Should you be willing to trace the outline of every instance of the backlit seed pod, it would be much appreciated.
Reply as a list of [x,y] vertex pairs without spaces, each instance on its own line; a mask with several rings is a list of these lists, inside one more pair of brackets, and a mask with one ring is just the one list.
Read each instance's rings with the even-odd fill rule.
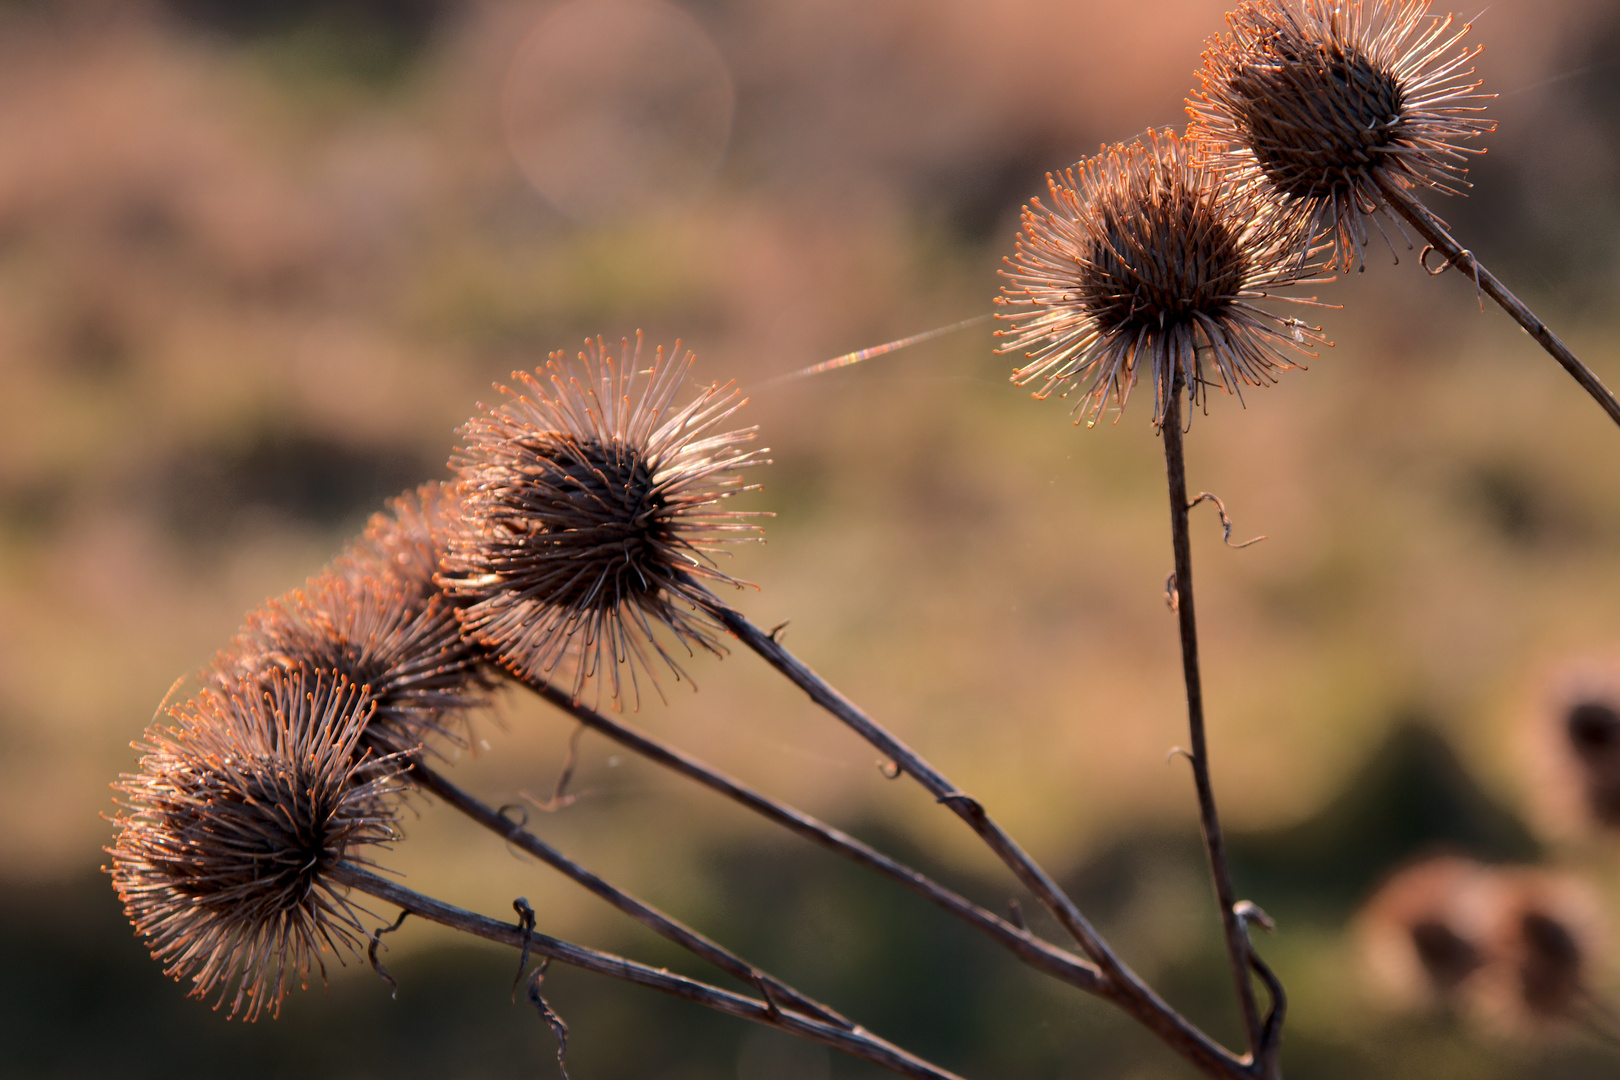
[[349,544],[335,562],[338,567],[359,577],[382,573],[420,595],[422,604],[441,591],[434,580],[446,547],[449,533],[461,511],[461,490],[455,483],[433,481],[389,500],[385,511],[373,515],[361,536]]
[[1404,1007],[1456,1003],[1460,991],[1474,979],[1488,960],[1488,941],[1497,891],[1490,870],[1469,860],[1449,856],[1431,858],[1392,875],[1356,916],[1357,932],[1363,959],[1383,1001]]
[[373,705],[365,690],[341,679],[292,676],[270,678],[265,693],[204,691],[197,699],[168,710],[169,723],[147,731],[139,773],[122,777],[110,876],[136,930],[171,977],[191,980],[191,993],[252,1021],[266,1008],[274,1015],[293,985],[305,983],[312,967],[325,976],[323,953],[353,951],[367,935],[345,891],[330,878],[341,861],[368,864],[367,850],[395,840],[399,761],[375,757],[358,750]]
[[1191,137],[1225,166],[1271,184],[1287,211],[1298,218],[1306,236],[1325,231],[1335,247],[1332,258],[1346,270],[1359,263],[1368,237],[1368,223],[1385,203],[1380,181],[1404,190],[1430,188],[1454,195],[1466,187],[1466,155],[1483,152],[1465,142],[1494,129],[1494,122],[1479,116],[1489,95],[1479,95],[1470,62],[1479,52],[1458,46],[1469,25],[1428,14],[1431,0],[1307,0],[1298,8],[1289,0],[1250,0],[1227,17],[1231,33],[1209,41],[1200,73],[1202,92],[1188,101]]
[[209,676],[217,687],[255,679],[262,687],[273,672],[302,672],[306,679],[333,672],[369,689],[375,708],[360,744],[383,754],[432,746],[440,737],[465,747],[466,712],[484,703],[495,684],[484,649],[463,637],[451,601],[434,581],[448,528],[461,506],[453,486],[433,482],[389,501],[387,511],[374,515],[363,533],[321,574],[248,615],[243,628],[215,660]]
[[332,673],[369,688],[374,708],[359,745],[383,754],[412,750],[442,738],[464,746],[465,712],[483,703],[492,684],[483,648],[464,639],[449,599],[437,591],[426,595],[375,569],[362,574],[341,563],[249,614],[231,646],[217,656],[210,673],[210,683],[225,689],[236,683],[266,687],[281,674],[300,673],[307,679]]
[[1240,395],[1242,385],[1266,385],[1324,341],[1318,328],[1268,312],[1253,303],[1280,288],[1316,280],[1300,259],[1298,238],[1275,213],[1275,201],[1254,186],[1236,185],[1218,168],[1194,159],[1190,145],[1172,131],[1149,132],[1143,140],[1109,148],[1048,180],[1052,207],[1035,198],[1024,209],[1015,253],[1008,261],[998,316],[1012,323],[1001,351],[1024,351],[1028,362],[1013,373],[1014,383],[1042,382],[1035,396],[1077,393],[1076,416],[1094,422],[1111,401],[1121,410],[1139,378],[1148,377],[1155,387],[1154,424],[1163,417],[1177,373],[1196,402],[1209,384]]
[[736,471],[761,459],[746,447],[755,429],[723,430],[742,400],[735,387],[711,385],[683,406],[675,401],[693,362],[689,352],[657,350],[648,369],[640,371],[640,336],[633,353],[627,341],[617,362],[596,341],[572,364],[559,352],[533,374],[514,373],[517,389],[500,388],[505,399],[463,426],[464,447],[453,461],[463,490],[462,515],[450,534],[439,582],[456,601],[464,630],[523,679],[549,679],[560,670],[577,700],[589,680],[608,687],[615,706],[623,697],[620,667],[626,668],[632,696],[639,699],[638,669],[655,679],[654,654],[679,678],[684,674],[668,642],[683,650],[722,651],[705,581],[740,584],[717,568],[712,557],[727,541],[756,538],[758,529],[722,503],[745,486]]

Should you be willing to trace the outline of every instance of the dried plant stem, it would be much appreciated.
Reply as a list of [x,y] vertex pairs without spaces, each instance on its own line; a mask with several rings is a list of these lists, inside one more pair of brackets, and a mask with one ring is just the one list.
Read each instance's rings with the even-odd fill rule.
[[1473,253],[1460,245],[1437,216],[1407,191],[1377,173],[1380,189],[1390,207],[1409,223],[1437,251],[1446,257],[1447,265],[1456,265],[1476,281],[1478,287],[1521,325],[1590,395],[1616,424],[1620,424],[1620,404],[1595,373],[1579,360],[1557,336],[1493,275],[1481,265]]
[[387,902],[428,921],[515,948],[527,947],[535,953],[582,969],[640,984],[726,1013],[784,1030],[919,1080],[961,1080],[956,1075],[924,1061],[858,1027],[847,1028],[782,1010],[770,1001],[747,997],[609,953],[583,947],[470,912],[415,892],[357,866],[343,862],[333,871],[331,880]]
[[1236,900],[1211,781],[1205,730],[1192,577],[1187,491],[1181,417],[1182,376],[1178,369],[1161,425],[1167,473],[1175,573],[1175,608],[1178,618],[1191,745],[1189,754],[1197,794],[1200,824],[1218,902],[1251,1058],[1264,1066],[1265,1053],[1261,1043],[1261,1022],[1250,976],[1250,956],[1246,930],[1236,910]]
[[1119,959],[1061,888],[989,815],[977,800],[959,790],[922,758],[871,719],[742,614],[711,595],[707,607],[725,627],[828,712],[845,723],[962,819],[1041,902],[1099,967],[1104,983],[1102,993],[1157,1034],[1161,1039],[1212,1076],[1250,1075],[1248,1066],[1179,1015]]
[[838,853],[894,881],[980,931],[1031,966],[1080,989],[1107,997],[1111,992],[1095,967],[1082,959],[1043,940],[966,899],[932,879],[847,834],[793,808],[764,796],[712,767],[621,722],[574,701],[569,694],[545,682],[521,680],[534,693],[620,745],[701,784],[790,831]]
[[586,868],[574,862],[517,823],[473,796],[418,760],[412,764],[410,777],[421,789],[438,796],[448,804],[513,845],[541,860],[657,933],[755,988],[762,988],[778,1006],[793,1009],[838,1027],[853,1029],[854,1025],[836,1012],[761,971],[723,947],[635,897],[611,885]]

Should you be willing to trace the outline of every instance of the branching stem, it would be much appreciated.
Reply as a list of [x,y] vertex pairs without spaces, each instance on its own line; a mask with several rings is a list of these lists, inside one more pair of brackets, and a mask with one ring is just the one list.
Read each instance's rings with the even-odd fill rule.
[[956,1075],[931,1064],[857,1027],[847,1028],[777,1008],[767,1002],[731,992],[612,954],[580,946],[468,911],[423,895],[357,866],[343,862],[333,871],[331,879],[387,902],[424,919],[498,943],[521,949],[526,943],[534,953],[583,969],[640,984],[735,1016],[776,1027],[868,1061],[915,1080],[962,1080]]
[[1178,367],[1161,426],[1167,472],[1177,602],[1175,606],[1179,627],[1191,746],[1187,754],[1194,776],[1201,828],[1237,990],[1243,1024],[1252,1058],[1258,1061],[1262,1056],[1261,1021],[1250,976],[1249,941],[1236,907],[1237,900],[1233,886],[1211,780],[1205,730],[1190,549],[1189,512],[1181,419],[1182,378]]
[[655,932],[754,987],[767,986],[772,999],[784,1007],[793,1008],[827,1023],[850,1029],[855,1025],[834,1011],[763,972],[711,940],[637,898],[613,886],[588,869],[571,860],[520,825],[479,800],[418,760],[412,764],[410,777],[422,790],[432,793],[479,824],[572,879]]
[[745,616],[710,595],[708,608],[729,631],[808,695],[818,705],[848,726],[965,822],[1044,905],[1101,970],[1103,994],[1211,1076],[1251,1076],[1247,1062],[1236,1057],[1182,1017],[1123,963],[1055,881],[993,820],[977,800],[959,790],[914,751],[877,724]]
[[1045,941],[968,900],[930,878],[845,833],[795,809],[759,793],[701,761],[623,723],[577,702],[567,693],[541,680],[523,681],[527,688],[589,727],[626,748],[695,781],[796,834],[829,849],[892,880],[978,930],[1033,967],[1088,992],[1110,997],[1110,991],[1094,965]]

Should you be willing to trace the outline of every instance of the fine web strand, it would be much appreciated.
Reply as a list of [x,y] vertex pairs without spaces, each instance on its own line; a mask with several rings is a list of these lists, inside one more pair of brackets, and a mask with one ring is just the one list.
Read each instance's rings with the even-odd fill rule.
[[900,349],[919,344],[953,333],[987,321],[993,317],[993,313],[985,313],[958,322],[893,341],[851,352],[797,371],[770,378],[758,384],[756,389],[844,368]]

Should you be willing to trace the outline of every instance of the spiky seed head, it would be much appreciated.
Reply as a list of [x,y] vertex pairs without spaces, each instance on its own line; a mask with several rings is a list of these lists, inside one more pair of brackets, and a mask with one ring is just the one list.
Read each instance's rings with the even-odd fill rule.
[[373,704],[364,689],[338,677],[307,679],[296,673],[272,678],[265,693],[207,691],[168,712],[169,725],[156,724],[146,733],[139,774],[122,776],[110,875],[134,927],[172,978],[192,981],[191,997],[216,997],[215,1009],[229,1001],[230,1015],[252,1020],[267,1008],[273,1016],[294,983],[303,984],[314,966],[325,977],[323,953],[353,951],[366,934],[344,888],[332,882],[332,872],[343,860],[367,864],[366,850],[395,840],[399,762],[357,750]]
[[1489,942],[1492,959],[1477,988],[1478,1005],[1486,1019],[1531,1032],[1555,1021],[1579,1019],[1599,961],[1605,934],[1600,903],[1585,882],[1569,876],[1534,867],[1500,871],[1499,897]]
[[1587,810],[1595,822],[1609,828],[1620,826],[1620,700],[1610,696],[1591,694],[1571,702],[1562,711],[1562,735],[1570,763],[1579,775],[1577,782],[1584,795]]
[[745,487],[736,470],[760,462],[759,452],[747,450],[756,430],[722,428],[743,401],[733,385],[711,385],[680,407],[675,400],[694,360],[677,344],[667,355],[660,346],[644,371],[639,334],[633,349],[626,341],[616,361],[597,340],[571,363],[559,352],[533,374],[514,373],[517,389],[499,388],[505,399],[463,426],[464,447],[453,461],[464,492],[463,515],[451,532],[439,582],[457,602],[463,629],[521,677],[545,680],[562,667],[577,700],[588,681],[608,685],[615,707],[623,700],[620,666],[628,669],[631,694],[639,701],[638,670],[657,683],[654,654],[679,678],[685,674],[659,634],[665,632],[687,651],[722,652],[706,581],[740,584],[719,570],[712,557],[727,541],[756,538],[747,514],[723,509],[724,500]]
[[1306,0],[1297,9],[1291,0],[1249,0],[1227,17],[1231,32],[1208,42],[1200,75],[1203,90],[1189,101],[1190,137],[1242,175],[1261,177],[1275,188],[1284,206],[1304,224],[1307,236],[1325,230],[1334,244],[1333,258],[1346,270],[1359,263],[1368,235],[1367,225],[1385,204],[1380,181],[1404,190],[1428,188],[1456,195],[1466,188],[1466,155],[1483,152],[1465,142],[1494,129],[1495,123],[1480,116],[1485,99],[1469,65],[1479,50],[1458,45],[1469,25],[1429,14],[1430,0]]
[[451,603],[441,594],[423,599],[407,587],[384,576],[354,577],[334,567],[249,614],[232,644],[214,659],[209,682],[222,689],[238,684],[264,689],[286,673],[301,673],[307,678],[331,672],[370,689],[374,710],[362,733],[361,747],[382,754],[409,751],[442,739],[465,746],[466,711],[484,703],[492,685],[483,649],[463,639]]
[[1470,860],[1443,855],[1409,866],[1391,876],[1363,908],[1356,920],[1363,958],[1385,999],[1397,1005],[1416,1006],[1456,1003],[1459,994],[1487,962],[1496,891],[1490,870]]
[[461,512],[461,488],[454,482],[432,481],[389,500],[384,511],[372,515],[360,537],[350,543],[337,560],[337,565],[355,576],[386,575],[422,597],[422,604],[441,591],[435,580],[450,532]]
[[1015,253],[1008,261],[998,314],[1014,325],[998,333],[1010,339],[1000,351],[1024,351],[1028,362],[1012,374],[1015,384],[1042,381],[1035,397],[1076,394],[1075,414],[1093,424],[1111,400],[1120,410],[1145,371],[1155,387],[1154,424],[1160,423],[1178,372],[1196,402],[1210,383],[1241,396],[1241,386],[1270,384],[1313,345],[1326,344],[1318,328],[1265,311],[1253,304],[1278,288],[1317,280],[1299,256],[1297,240],[1273,210],[1274,202],[1256,187],[1236,184],[1218,167],[1195,159],[1187,142],[1167,129],[1126,145],[1114,146],[1047,180],[1053,206],[1034,199],[1024,208]]
[[448,486],[433,484],[391,500],[387,511],[374,516],[362,537],[351,543],[323,573],[248,615],[243,629],[215,660],[210,679],[224,689],[242,681],[266,689],[277,673],[300,672],[309,680],[328,672],[368,687],[374,707],[360,744],[381,754],[413,750],[443,738],[463,746],[467,711],[484,703],[494,684],[483,648],[464,638],[451,601],[433,581],[448,525],[460,504]]
[[1560,665],[1546,680],[1533,707],[1525,710],[1524,747],[1532,767],[1530,785],[1541,822],[1551,834],[1570,836],[1620,830],[1620,657],[1592,655],[1572,659]]

